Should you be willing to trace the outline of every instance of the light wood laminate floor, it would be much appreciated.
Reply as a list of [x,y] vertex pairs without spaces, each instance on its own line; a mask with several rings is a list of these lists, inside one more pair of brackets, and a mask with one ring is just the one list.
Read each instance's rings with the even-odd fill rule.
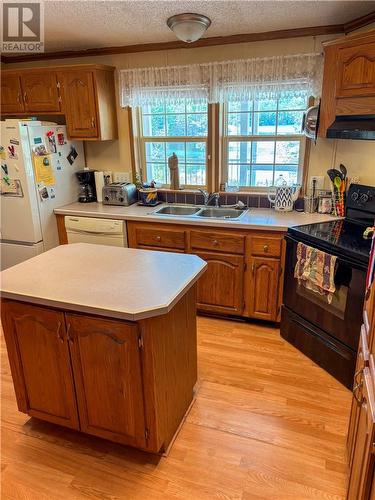
[[274,327],[200,317],[199,322],[199,388],[196,400],[168,456],[161,458],[29,418],[17,410],[4,341],[1,345],[2,365],[2,499],[54,500],[59,499],[170,499],[309,499],[340,499],[345,497],[346,479],[345,442],[350,402],[350,392],[282,339]]

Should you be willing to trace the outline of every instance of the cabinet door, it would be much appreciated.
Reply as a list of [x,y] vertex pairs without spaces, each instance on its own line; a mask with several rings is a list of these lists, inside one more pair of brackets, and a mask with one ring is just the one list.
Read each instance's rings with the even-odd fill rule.
[[28,414],[51,422],[78,429],[79,427],[68,345],[63,313],[49,309],[16,302],[10,302],[4,301],[2,309],[2,316],[5,337],[19,409]]
[[122,322],[83,315],[67,314],[67,327],[77,394],[81,426],[82,431],[115,441],[135,446],[145,447],[145,421],[143,401],[143,391],[137,326]]
[[[369,360],[369,354],[366,330],[364,325],[362,325],[356,365],[356,371],[354,377],[354,382],[353,387],[356,392],[362,382],[362,374],[365,367],[368,366]],[[357,401],[353,396],[352,403],[349,424],[347,440],[347,445],[349,464],[349,468],[352,465],[357,429],[360,412],[360,407],[357,402]]]
[[272,321],[276,321],[278,313],[278,291],[280,268],[280,260],[257,257],[250,257],[251,272],[250,301],[250,316],[256,318],[268,320]]
[[22,92],[20,80],[19,75],[11,75],[3,73],[1,77],[1,110],[3,114],[10,113],[16,113],[24,111],[24,105],[22,97]]
[[63,93],[64,109],[66,114],[68,133],[70,138],[97,138],[99,135],[99,130],[97,120],[96,97],[94,78],[94,71],[77,70],[75,71],[68,71],[63,74]]
[[369,368],[364,368],[362,375],[361,380],[355,393],[355,397],[358,402],[360,408],[352,461],[350,473],[348,493],[347,500],[368,500],[372,486],[375,468],[374,442],[375,440],[375,414],[374,385]]
[[374,44],[364,44],[359,46],[343,48],[339,50],[338,60],[339,68],[339,75],[337,92],[336,97],[352,97],[356,96],[361,97],[365,95],[375,95],[375,48]]
[[60,101],[58,85],[56,73],[54,72],[42,71],[44,72],[30,72],[21,74],[21,82],[25,107],[25,111],[34,112],[60,112]]
[[208,267],[198,282],[197,301],[197,309],[215,312],[219,312],[228,314],[241,315],[243,307],[243,288],[244,258],[241,256],[207,252],[195,254],[207,262]]

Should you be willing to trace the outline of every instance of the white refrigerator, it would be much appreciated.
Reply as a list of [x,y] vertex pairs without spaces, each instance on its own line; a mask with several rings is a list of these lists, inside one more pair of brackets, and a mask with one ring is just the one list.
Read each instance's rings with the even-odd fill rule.
[[9,119],[1,122],[0,154],[1,160],[1,224],[0,231],[1,269],[5,269],[30,258],[59,244],[54,208],[77,200],[78,182],[74,173],[85,167],[83,142],[67,140],[66,126],[49,122],[31,121],[23,121],[15,119]]

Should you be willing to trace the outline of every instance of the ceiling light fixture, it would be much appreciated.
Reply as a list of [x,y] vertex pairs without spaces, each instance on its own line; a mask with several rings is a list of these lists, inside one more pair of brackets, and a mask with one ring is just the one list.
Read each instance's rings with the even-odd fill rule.
[[211,20],[207,17],[203,15],[199,14],[191,13],[184,13],[182,14],[174,15],[167,20],[167,24],[170,29],[174,32],[177,38],[187,43],[191,43],[196,41],[202,37],[202,36],[211,24]]

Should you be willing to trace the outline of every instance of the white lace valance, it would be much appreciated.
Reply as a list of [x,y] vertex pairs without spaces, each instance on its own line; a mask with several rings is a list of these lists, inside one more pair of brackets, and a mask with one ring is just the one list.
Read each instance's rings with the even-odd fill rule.
[[192,101],[199,101],[203,98],[211,103],[220,102],[251,100],[255,97],[271,97],[283,91],[291,91],[296,94],[301,93],[316,96],[320,96],[322,69],[322,54],[310,53],[228,61],[176,66],[139,68],[120,70],[120,92],[121,106],[140,106],[154,104],[165,99],[176,101],[187,98]]

